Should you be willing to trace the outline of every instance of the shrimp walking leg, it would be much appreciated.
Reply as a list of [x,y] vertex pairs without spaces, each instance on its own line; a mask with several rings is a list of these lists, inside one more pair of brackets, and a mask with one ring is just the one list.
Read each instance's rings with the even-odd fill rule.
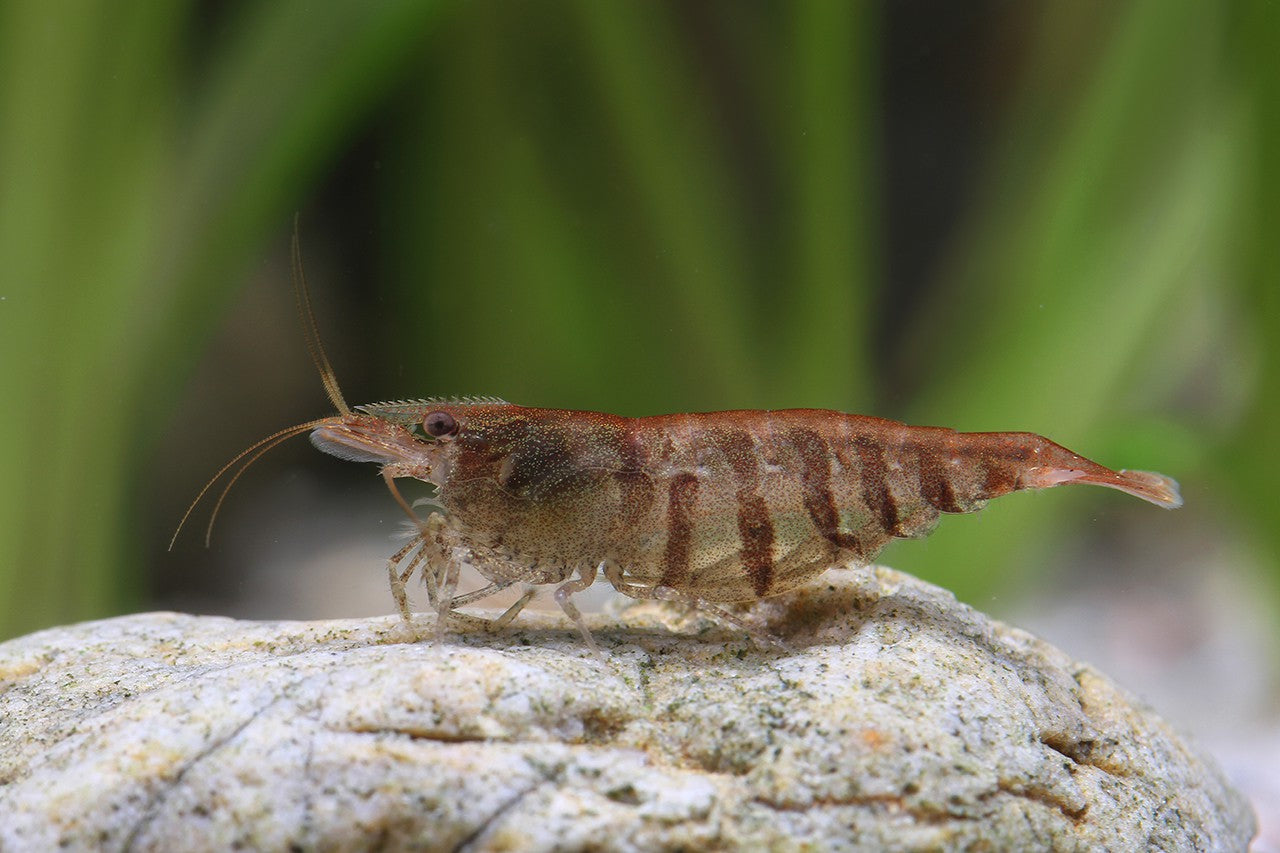
[[572,595],[585,590],[593,584],[601,567],[605,565],[603,562],[600,567],[584,568],[579,568],[579,578],[575,580],[568,580],[558,586],[554,594],[555,600],[564,612],[578,628],[592,651],[597,657],[601,657],[601,653],[587,627],[579,609],[571,600]]
[[[393,597],[403,621],[407,623],[411,621],[411,617],[406,590],[407,582],[417,568],[423,558],[420,550],[410,558],[410,554],[422,544],[422,538],[418,537],[407,543],[388,560],[387,567],[390,587]],[[407,561],[407,568],[400,570],[400,563]]]
[[688,593],[667,586],[649,586],[630,582],[625,579],[622,567],[606,562],[603,566],[604,575],[618,591],[630,597],[642,600],[656,600],[680,604],[696,612],[703,613],[715,621],[746,632],[756,644],[765,647],[781,647],[783,643],[764,629],[720,607]]

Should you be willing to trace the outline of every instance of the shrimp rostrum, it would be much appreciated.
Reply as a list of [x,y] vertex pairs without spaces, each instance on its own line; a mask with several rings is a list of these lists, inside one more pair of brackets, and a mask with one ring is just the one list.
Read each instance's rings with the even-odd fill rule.
[[[410,477],[435,484],[440,513],[422,523],[422,536],[402,552],[409,570],[391,571],[393,592],[402,615],[409,617],[404,584],[419,566],[440,615],[513,584],[556,585],[555,599],[591,642],[571,597],[603,574],[620,592],[633,597],[685,601],[741,624],[715,604],[752,601],[789,591],[845,560],[866,564],[893,538],[926,536],[943,513],[967,513],[1008,492],[1074,483],[1108,486],[1171,509],[1181,504],[1176,482],[1156,473],[1107,469],[1035,433],[970,433],[823,410],[737,411],[630,418],[598,413],[522,407],[497,400],[427,400],[362,405],[348,414],[312,424],[311,440],[317,448],[345,459],[377,462],[396,496],[393,478]],[[490,585],[461,599],[452,597],[460,564],[470,564]],[[504,623],[533,595],[530,590],[502,617]]]

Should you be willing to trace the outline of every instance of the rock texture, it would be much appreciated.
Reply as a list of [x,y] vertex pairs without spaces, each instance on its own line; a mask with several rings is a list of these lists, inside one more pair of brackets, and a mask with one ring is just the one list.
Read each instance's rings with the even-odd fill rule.
[[441,645],[414,639],[397,618],[317,623],[260,623],[156,613],[48,630],[0,645],[0,850],[56,849],[582,850],[755,848],[905,850],[1243,850],[1253,832],[1253,815],[1213,764],[1104,676],[1022,631],[996,623],[935,587],[887,569],[833,570],[812,588],[757,606],[750,615],[786,639],[787,649],[758,649],[738,634],[654,604],[639,604],[592,621],[608,663],[591,656],[580,637],[561,620],[527,614],[501,634],[468,630]]

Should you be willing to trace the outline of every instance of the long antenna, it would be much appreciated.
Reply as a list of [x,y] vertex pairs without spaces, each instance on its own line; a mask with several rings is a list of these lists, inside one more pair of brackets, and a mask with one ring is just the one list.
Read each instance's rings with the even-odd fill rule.
[[252,456],[236,472],[220,495],[206,530],[205,544],[208,548],[214,522],[228,491],[250,465],[262,454],[291,437],[320,426],[337,422],[339,418],[329,417],[288,427],[260,440],[237,455],[223,466],[203,487],[184,513],[170,541],[168,550],[172,550],[178,536],[196,507],[215,484],[231,469],[248,456]]
[[344,398],[332,367],[323,348],[317,322],[314,315],[304,272],[300,245],[299,226],[299,217],[296,213],[291,248],[292,274],[297,303],[307,345],[313,362],[319,374],[328,397],[341,416],[351,415],[351,410]]
[[292,275],[296,300],[307,346],[328,397],[340,414],[297,425],[281,430],[257,442],[236,456],[219,470],[202,488],[181,518],[169,544],[170,551],[195,508],[203,498],[224,475],[242,461],[247,459],[232,475],[218,497],[206,529],[205,544],[208,548],[215,520],[228,493],[249,466],[265,453],[289,438],[320,426],[337,423],[353,413],[342,394],[333,369],[324,350],[305,277],[300,246],[299,217],[296,213],[291,246]]

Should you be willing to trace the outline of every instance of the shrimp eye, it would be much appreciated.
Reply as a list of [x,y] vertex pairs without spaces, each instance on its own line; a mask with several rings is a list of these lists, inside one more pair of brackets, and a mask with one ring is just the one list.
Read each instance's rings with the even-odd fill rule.
[[455,418],[447,412],[436,411],[427,414],[423,420],[423,429],[430,436],[439,438],[456,434],[459,426]]

